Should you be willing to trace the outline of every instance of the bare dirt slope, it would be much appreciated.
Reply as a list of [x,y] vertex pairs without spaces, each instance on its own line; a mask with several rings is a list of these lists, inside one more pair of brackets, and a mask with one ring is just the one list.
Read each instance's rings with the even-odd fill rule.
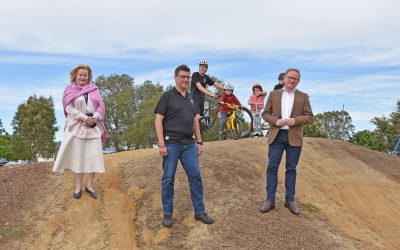
[[335,140],[306,138],[298,169],[297,200],[302,212],[300,216],[295,216],[283,207],[284,193],[284,165],[281,166],[276,209],[266,214],[261,214],[257,211],[265,195],[265,172],[267,160],[267,138],[254,138],[235,141],[205,143],[205,154],[201,156],[201,164],[207,212],[215,218],[215,225],[204,225],[194,220],[187,180],[183,170],[179,166],[175,183],[175,200],[174,225],[170,230],[161,227],[162,210],[160,193],[162,172],[161,161],[156,149],[133,151],[106,155],[106,173],[96,176],[96,185],[99,199],[93,200],[85,193],[79,201],[71,197],[73,190],[73,176],[69,171],[64,175],[51,174],[51,166],[46,165],[5,168],[0,168],[0,193],[2,202],[0,206],[0,249],[225,249],[400,249],[400,193],[400,159]]

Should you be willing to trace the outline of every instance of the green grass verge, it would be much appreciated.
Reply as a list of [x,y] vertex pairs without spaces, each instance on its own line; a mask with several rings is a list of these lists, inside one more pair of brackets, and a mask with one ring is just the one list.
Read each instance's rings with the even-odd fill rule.
[[14,228],[10,229],[0,229],[0,242],[5,242],[9,240],[16,240],[24,238],[27,234],[25,231],[17,228]]
[[300,203],[300,210],[303,211],[310,213],[317,213],[321,210],[320,209],[310,203]]

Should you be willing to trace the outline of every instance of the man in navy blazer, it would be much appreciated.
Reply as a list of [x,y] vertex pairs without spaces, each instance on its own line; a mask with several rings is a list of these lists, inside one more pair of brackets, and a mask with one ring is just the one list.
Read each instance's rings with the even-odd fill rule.
[[271,92],[268,98],[265,109],[262,114],[263,119],[268,122],[270,126],[268,142],[269,143],[268,158],[268,165],[266,175],[266,189],[267,193],[266,198],[260,209],[261,214],[267,212],[275,208],[275,196],[277,188],[277,175],[283,152],[286,151],[286,161],[285,184],[286,193],[285,200],[285,206],[294,214],[298,215],[299,211],[294,202],[296,178],[296,169],[300,156],[303,143],[303,125],[312,123],[313,115],[308,95],[295,88],[300,81],[300,71],[295,68],[288,68],[283,79],[285,83],[283,88]]

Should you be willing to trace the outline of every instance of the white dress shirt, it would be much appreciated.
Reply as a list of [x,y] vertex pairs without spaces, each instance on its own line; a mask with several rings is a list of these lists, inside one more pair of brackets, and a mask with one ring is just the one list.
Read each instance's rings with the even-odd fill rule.
[[[295,89],[288,93],[284,87],[283,90],[281,102],[281,106],[282,118],[280,119],[289,119],[292,111],[294,101]],[[289,129],[289,125],[285,125],[280,128],[288,130]]]

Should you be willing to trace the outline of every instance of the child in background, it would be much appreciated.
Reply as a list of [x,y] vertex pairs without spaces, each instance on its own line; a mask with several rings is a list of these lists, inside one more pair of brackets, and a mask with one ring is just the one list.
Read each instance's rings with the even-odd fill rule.
[[249,97],[248,103],[251,107],[251,110],[253,118],[254,126],[254,130],[253,135],[256,136],[261,136],[261,113],[264,107],[264,99],[267,94],[267,92],[262,90],[262,85],[258,83],[254,83],[252,87],[253,94]]
[[226,120],[227,122],[228,113],[230,113],[234,110],[226,104],[235,105],[242,107],[241,103],[233,93],[234,89],[233,85],[229,83],[228,83],[224,85],[224,94],[221,96],[220,101],[221,106],[220,107],[220,125],[219,140],[223,140],[224,136],[224,131]]

